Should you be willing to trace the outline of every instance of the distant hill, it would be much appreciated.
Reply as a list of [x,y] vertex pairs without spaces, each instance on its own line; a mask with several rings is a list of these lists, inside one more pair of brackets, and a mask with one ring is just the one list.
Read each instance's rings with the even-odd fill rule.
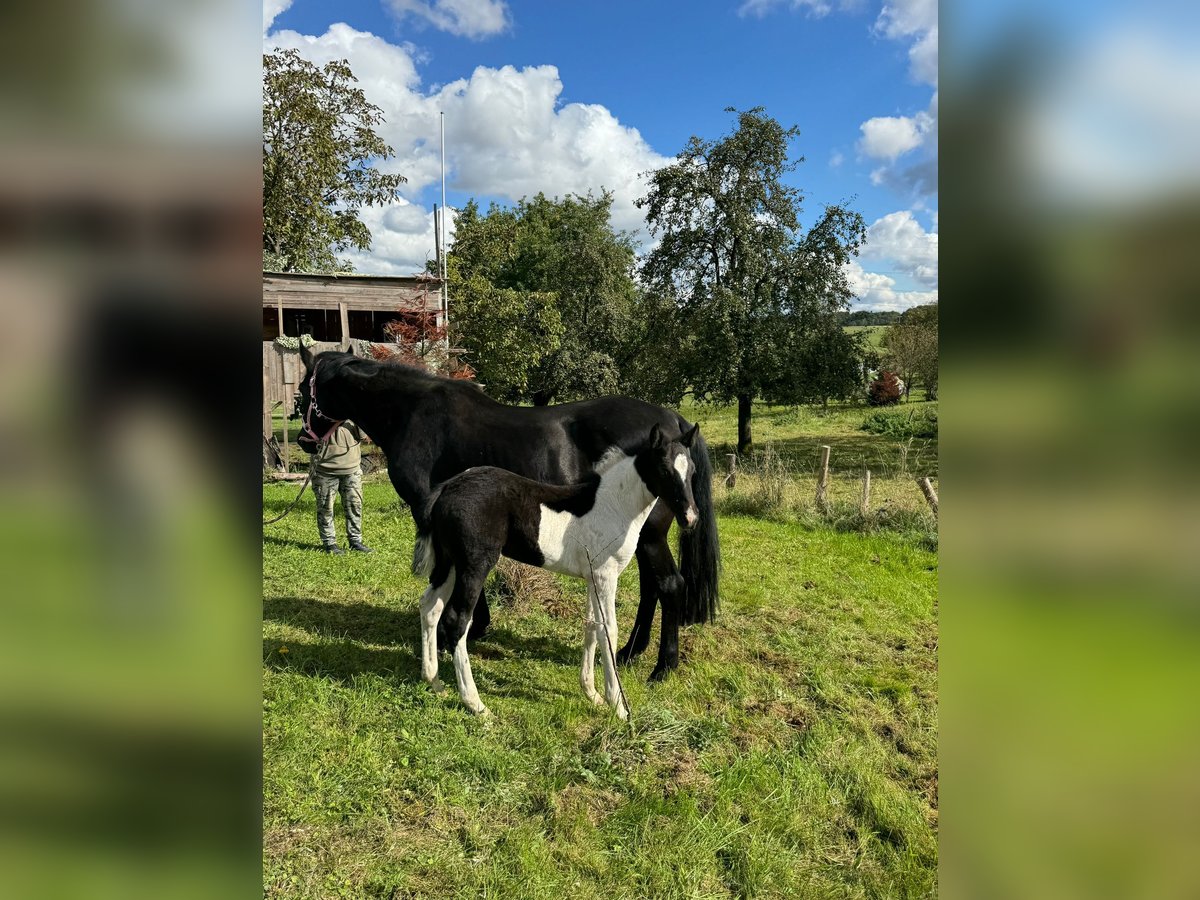
[[847,326],[885,326],[895,324],[900,317],[900,313],[889,311],[874,311],[860,310],[843,314],[842,325]]

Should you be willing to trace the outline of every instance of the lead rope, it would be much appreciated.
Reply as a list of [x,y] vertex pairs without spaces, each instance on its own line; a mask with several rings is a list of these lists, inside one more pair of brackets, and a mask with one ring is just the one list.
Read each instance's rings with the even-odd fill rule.
[[289,515],[296,506],[311,480],[314,462],[310,461],[310,466],[309,471],[300,489],[295,498],[289,506],[281,515],[263,522],[264,526],[276,523]]

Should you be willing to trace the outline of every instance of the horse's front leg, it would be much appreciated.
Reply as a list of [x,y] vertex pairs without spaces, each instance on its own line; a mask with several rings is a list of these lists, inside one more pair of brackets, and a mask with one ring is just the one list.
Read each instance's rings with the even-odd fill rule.
[[606,570],[595,575],[596,585],[596,604],[601,616],[601,634],[604,643],[602,659],[605,679],[605,695],[607,703],[615,708],[618,718],[627,720],[629,712],[621,690],[616,664],[617,642],[616,593],[618,573]]
[[580,680],[585,695],[594,704],[603,704],[603,699],[595,687],[594,669],[595,657],[600,629],[600,614],[596,597],[595,585],[590,577],[587,582],[587,600],[585,612],[583,651]]
[[660,503],[655,506],[642,528],[636,552],[639,576],[639,603],[635,620],[627,643],[617,654],[618,664],[625,665],[632,663],[648,646],[659,597],[657,567],[652,556],[661,553],[666,546],[666,537],[671,526],[672,516],[665,504]]

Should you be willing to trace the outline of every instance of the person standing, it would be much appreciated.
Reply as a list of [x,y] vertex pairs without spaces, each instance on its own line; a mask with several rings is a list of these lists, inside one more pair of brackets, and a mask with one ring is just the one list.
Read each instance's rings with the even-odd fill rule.
[[361,443],[364,437],[357,425],[348,421],[341,424],[321,448],[313,461],[312,483],[317,502],[317,524],[323,552],[340,555],[346,552],[337,545],[334,523],[335,495],[340,494],[346,521],[349,549],[364,553],[374,552],[362,542]]

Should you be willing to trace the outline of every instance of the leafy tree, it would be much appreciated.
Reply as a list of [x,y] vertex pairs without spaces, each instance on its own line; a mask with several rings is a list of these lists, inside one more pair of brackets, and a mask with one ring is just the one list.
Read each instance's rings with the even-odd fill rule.
[[380,108],[368,102],[345,59],[331,62],[320,69],[293,50],[280,50],[263,56],[263,233],[264,267],[286,271],[326,271],[350,269],[348,262],[338,260],[335,254],[350,247],[369,250],[372,236],[357,214],[361,206],[380,204],[396,199],[403,176],[381,173],[373,164],[394,155],[392,149],[374,130],[383,120]]
[[892,325],[899,319],[900,314],[893,311],[858,310],[846,314],[842,324],[849,326],[861,326]]
[[517,253],[518,225],[515,212],[492,206],[487,216],[480,216],[476,202],[470,200],[456,217],[454,246],[447,259],[448,286],[451,303],[453,341],[464,348],[481,384],[497,399],[516,401],[528,397],[530,377],[543,356],[559,348],[564,327],[552,293],[528,290],[505,283],[504,271]]
[[[849,353],[849,345],[832,335],[852,295],[843,268],[866,238],[862,216],[841,206],[828,206],[809,232],[801,233],[798,218],[802,193],[781,180],[797,164],[788,160],[787,145],[799,129],[783,127],[760,108],[737,113],[738,128],[716,142],[692,136],[674,164],[651,173],[649,194],[638,201],[659,244],[647,257],[641,271],[649,295],[674,312],[661,320],[659,351],[682,355],[675,370],[701,399],[738,403],[738,450],[745,453],[751,443],[751,404],[756,395],[784,403],[798,396],[833,396],[842,380],[822,375],[824,387],[817,389],[802,382],[821,346]],[[660,389],[682,393],[686,384],[662,381]],[[658,366],[657,374],[669,373],[668,367]]]
[[907,310],[885,335],[881,343],[889,365],[898,372],[910,388],[918,382],[923,386],[929,399],[936,399],[938,383],[938,306],[936,302]]
[[[495,346],[499,336],[489,333],[499,325],[484,315],[483,300],[495,304],[500,294],[506,297],[502,304],[520,322],[520,334],[508,335],[504,357],[494,355],[491,361],[471,356],[489,390],[501,385],[511,399],[531,399],[537,404],[614,392],[620,383],[621,361],[634,293],[632,278],[634,255],[628,236],[613,232],[609,220],[613,195],[606,193],[597,198],[590,195],[551,200],[540,194],[507,209],[493,204],[484,216],[473,201],[456,218],[455,243],[448,257],[459,281],[450,284],[457,339],[474,354]],[[464,319],[464,301],[470,308]]]

